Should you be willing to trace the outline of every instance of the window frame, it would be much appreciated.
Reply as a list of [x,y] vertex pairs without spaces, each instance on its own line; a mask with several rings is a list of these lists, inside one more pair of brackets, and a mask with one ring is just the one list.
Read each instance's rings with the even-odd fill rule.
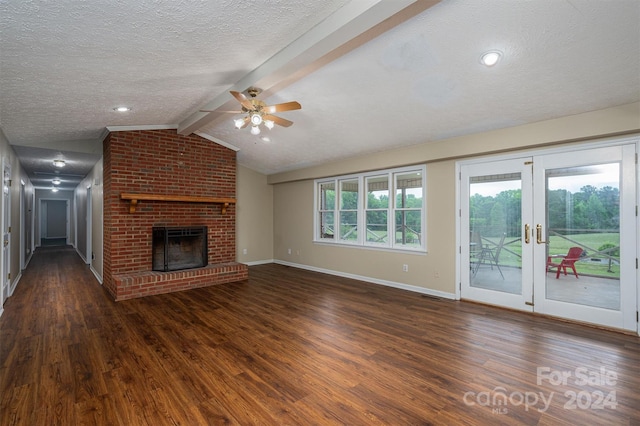
[[[333,245],[397,251],[420,252],[427,253],[426,238],[426,164],[405,167],[372,171],[362,173],[314,179],[314,220],[313,243],[319,243]],[[422,197],[422,202],[420,207],[397,206],[398,177],[405,174],[416,173],[420,178]],[[418,235],[418,243],[409,245],[397,242],[396,227],[396,214],[403,211],[420,211],[420,231]],[[367,212],[375,211],[385,212],[387,216],[387,241],[383,243],[367,241]],[[379,178],[386,177],[388,197],[387,207],[369,208],[368,197],[369,190],[368,185],[369,179]],[[341,220],[341,215],[343,211],[356,212],[357,220],[356,226],[357,238],[346,240],[342,239],[340,230]],[[357,201],[357,210],[351,209],[346,210],[342,209],[342,184],[351,181],[357,181],[358,190]],[[333,210],[328,210],[321,203],[323,187],[328,188],[333,187],[335,200]],[[333,222],[331,226],[335,231],[331,237],[321,234],[321,225],[327,228],[328,224],[323,224],[320,218],[325,213],[333,213]]]

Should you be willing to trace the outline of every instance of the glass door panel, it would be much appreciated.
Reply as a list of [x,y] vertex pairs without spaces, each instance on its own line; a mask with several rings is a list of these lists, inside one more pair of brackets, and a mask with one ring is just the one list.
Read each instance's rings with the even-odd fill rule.
[[[530,203],[526,203],[523,209],[523,192],[530,195],[531,183],[531,167],[524,158],[518,160],[498,161],[488,164],[463,166],[461,170],[462,190],[465,194],[462,204],[463,219],[462,242],[463,263],[462,274],[462,297],[494,304],[502,304],[516,309],[531,310],[530,304],[525,303],[531,299],[531,281],[526,279],[528,286],[523,286],[523,266],[530,271],[531,250],[527,248],[523,235],[525,223],[530,223],[523,219],[523,212],[530,211]],[[523,258],[530,261],[523,263]]]
[[534,157],[534,216],[536,227],[536,242],[534,250],[534,279],[535,311],[546,314],[618,328],[634,330],[638,327],[635,318],[636,307],[635,266],[637,236],[635,210],[635,145],[621,145]]
[[545,294],[548,299],[620,311],[620,163],[611,163],[594,166],[581,166],[546,170],[547,218],[547,254]]

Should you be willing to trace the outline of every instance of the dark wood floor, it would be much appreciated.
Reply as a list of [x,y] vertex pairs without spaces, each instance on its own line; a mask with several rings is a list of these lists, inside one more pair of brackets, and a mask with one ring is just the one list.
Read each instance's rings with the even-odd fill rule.
[[[116,303],[111,300],[73,250],[66,248],[39,248],[0,318],[0,416],[2,425],[69,425],[82,424],[141,425],[200,425],[213,424],[270,425],[347,424],[351,425],[460,424],[640,424],[640,338],[468,303],[434,299],[396,289],[275,265],[251,266],[249,281]],[[564,383],[553,381],[563,373],[568,376]],[[588,376],[590,383],[582,384],[581,376]]]

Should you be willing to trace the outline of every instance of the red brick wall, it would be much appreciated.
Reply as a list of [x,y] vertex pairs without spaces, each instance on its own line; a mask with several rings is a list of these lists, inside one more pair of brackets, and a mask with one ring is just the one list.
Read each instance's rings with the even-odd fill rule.
[[[225,214],[221,214],[221,205],[193,203],[154,201],[139,201],[135,213],[129,213],[129,202],[120,199],[120,193],[139,193],[163,195],[184,195],[229,198],[235,198],[236,182],[236,155],[234,151],[195,135],[181,136],[174,130],[153,130],[149,131],[127,131],[111,133],[104,142],[104,285],[116,300],[187,289],[222,282],[216,280],[218,268],[207,268],[203,271],[182,272],[179,281],[187,284],[167,284],[167,277],[161,273],[151,273],[151,231],[153,226],[192,226],[203,225],[208,227],[208,261],[210,265],[227,265],[235,263],[235,205],[230,205]],[[145,279],[145,290],[132,293],[131,288],[122,288],[127,283],[139,281],[141,275],[148,275]],[[239,264],[233,267],[237,269],[239,279],[246,278],[246,267]],[[156,279],[158,286],[151,285]]]

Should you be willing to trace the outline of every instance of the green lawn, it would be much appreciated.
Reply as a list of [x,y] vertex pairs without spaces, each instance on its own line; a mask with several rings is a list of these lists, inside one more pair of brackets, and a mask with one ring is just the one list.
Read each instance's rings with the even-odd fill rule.
[[[582,262],[580,261],[576,263],[576,268],[579,274],[601,276],[609,278],[619,278],[620,274],[620,266],[612,263],[610,271],[607,257],[594,255],[594,254],[600,247],[607,243],[619,245],[619,235],[612,233],[601,233],[599,234],[577,234],[565,236],[573,242],[559,236],[551,236],[549,239],[549,254],[566,254],[571,246],[587,247],[587,257],[602,258],[602,264]],[[520,267],[520,257],[522,252],[520,239],[513,237],[505,237],[505,243],[499,257],[499,261],[500,265]],[[499,238],[483,238],[484,241],[491,241],[495,244],[499,243]]]

